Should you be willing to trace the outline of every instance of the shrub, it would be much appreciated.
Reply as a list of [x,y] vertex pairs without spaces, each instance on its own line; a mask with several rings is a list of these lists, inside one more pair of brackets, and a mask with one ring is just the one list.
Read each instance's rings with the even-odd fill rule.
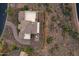
[[71,12],[72,9],[70,5],[66,4],[64,6],[64,12],[63,12],[65,16],[70,16]]
[[68,32],[70,36],[71,36],[75,39],[79,39],[79,33],[74,30],[71,29],[73,28],[71,28],[66,24],[65,23],[62,27],[62,28],[64,32]]
[[47,43],[50,44],[52,42],[53,38],[52,37],[48,37],[47,39]]
[[11,52],[13,50],[15,50],[19,48],[15,45],[17,44],[12,44],[12,46],[10,48]]
[[65,24],[61,26],[63,27],[62,28],[64,32],[68,32],[72,29],[66,24]]
[[29,10],[28,6],[25,5],[21,10],[23,11],[28,10]]
[[26,47],[28,48],[23,48],[22,50],[27,53],[29,54],[33,54],[31,53],[35,50],[31,47]]
[[4,41],[0,41],[0,52],[3,52],[5,47],[5,42]]
[[70,31],[69,34],[75,39],[79,39],[79,33],[75,31]]
[[66,10],[64,12],[65,17],[66,16],[70,16],[70,11]]
[[12,7],[9,7],[7,10],[8,15],[12,16],[14,12],[14,11]]

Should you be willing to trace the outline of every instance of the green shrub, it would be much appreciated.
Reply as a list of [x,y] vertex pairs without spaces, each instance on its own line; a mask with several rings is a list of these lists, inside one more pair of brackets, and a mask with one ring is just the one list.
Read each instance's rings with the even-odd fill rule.
[[9,7],[7,10],[8,15],[12,16],[14,12],[14,11],[12,7]]
[[70,31],[69,34],[75,39],[79,39],[79,33],[75,31]]
[[31,53],[35,50],[31,47],[26,47],[28,48],[23,48],[22,50],[27,53],[29,54],[33,54]]
[[0,41],[0,52],[3,52],[5,47],[5,42],[4,41]]
[[79,39],[79,33],[74,30],[71,28],[66,24],[65,23],[62,27],[62,28],[64,32],[68,32],[70,36],[71,36],[75,39]]
[[15,45],[17,44],[12,44],[12,46],[10,48],[11,52],[13,50],[15,50],[19,48]]
[[53,38],[52,37],[48,37],[47,39],[47,43],[50,44],[52,42]]
[[64,32],[68,32],[72,30],[71,29],[67,24],[63,24],[65,25],[62,25],[62,28]]
[[71,8],[71,6],[67,5],[65,5],[64,8],[65,8],[64,11],[64,15],[66,16],[70,16]]
[[28,10],[29,10],[28,6],[25,5],[21,10],[23,11]]
[[70,16],[70,11],[66,10],[64,12],[65,17],[66,16]]

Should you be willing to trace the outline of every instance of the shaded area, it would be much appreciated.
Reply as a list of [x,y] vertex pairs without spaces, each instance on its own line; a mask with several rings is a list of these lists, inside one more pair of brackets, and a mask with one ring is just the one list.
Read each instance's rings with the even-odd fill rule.
[[77,13],[79,19],[79,3],[76,3]]
[[7,13],[5,12],[7,8],[7,3],[0,3],[0,36],[4,28],[5,20],[6,22],[6,17]]

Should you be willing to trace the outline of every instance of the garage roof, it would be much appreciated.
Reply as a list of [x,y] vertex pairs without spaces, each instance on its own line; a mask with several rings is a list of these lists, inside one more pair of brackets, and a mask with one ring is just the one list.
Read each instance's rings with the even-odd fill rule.
[[25,32],[24,37],[24,39],[30,39],[31,35],[30,34],[26,34]]

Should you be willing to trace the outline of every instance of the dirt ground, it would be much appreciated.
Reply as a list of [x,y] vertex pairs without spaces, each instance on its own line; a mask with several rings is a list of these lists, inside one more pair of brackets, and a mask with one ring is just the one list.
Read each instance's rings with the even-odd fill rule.
[[[52,56],[50,55],[55,56],[55,55],[58,56],[65,56],[68,55],[66,56],[73,55],[79,55],[79,40],[75,39],[72,38],[68,33],[64,33],[61,27],[60,28],[61,23],[62,25],[65,21],[68,22],[68,25],[72,26],[72,21],[73,19],[71,15],[69,16],[64,16],[63,12],[64,10],[64,6],[63,5],[65,4],[24,4],[25,5],[27,5],[29,9],[29,10],[38,11],[38,15],[36,20],[40,22],[41,23],[40,28],[40,45],[39,49],[35,51],[33,55],[43,55],[41,56],[45,55],[46,56],[47,55]],[[47,44],[47,40],[48,36],[51,36],[53,39],[51,43],[49,44]],[[12,35],[8,35],[8,39],[7,41],[6,42],[8,41],[9,42],[9,43],[13,42],[12,40],[13,40],[15,39],[9,36],[14,36]],[[18,5],[17,3],[16,5],[16,9],[18,6],[18,9],[20,5],[22,5],[21,8],[22,6],[23,8],[23,4],[20,4]],[[12,30],[8,28],[8,29],[5,30],[11,31]],[[68,5],[71,9],[71,4],[69,4]],[[12,41],[10,42],[9,41],[10,41],[10,40]],[[6,39],[7,39],[7,38],[4,38]]]
[[[63,11],[64,11],[63,5],[62,7],[62,4],[28,4],[32,9],[33,10],[35,11],[36,10],[41,12],[42,11],[46,12],[48,16],[47,16],[46,20],[43,16],[40,16],[39,20],[42,24],[43,23],[42,25],[41,23],[42,27],[44,25],[44,26],[45,27],[41,28],[43,31],[44,32],[40,31],[42,32],[41,35],[44,35],[40,37],[42,38],[41,42],[42,40],[44,45],[43,46],[43,47],[46,46],[47,46],[44,50],[44,48],[40,51],[42,52],[38,52],[39,54],[37,55],[63,55],[61,56],[66,55],[79,55],[78,51],[79,53],[78,49],[79,45],[79,41],[75,39],[72,38],[68,33],[64,33],[64,34],[63,36],[63,31],[60,27],[59,25],[61,22],[61,25],[64,21],[65,20],[67,19],[68,21],[68,23],[71,27],[72,25],[72,21],[70,20],[74,20],[72,18],[74,17],[70,18],[72,16],[64,17]],[[45,42],[47,36],[50,36],[54,37],[53,38],[53,39],[52,43],[47,45]],[[44,28],[48,27],[48,30],[45,31],[44,29],[46,29]],[[47,20],[48,24],[47,26],[45,25],[46,23],[45,20],[46,22]],[[71,8],[71,4],[69,4],[70,9]],[[46,37],[45,35],[47,34],[47,35]],[[44,23],[45,22],[45,23],[45,24]]]

